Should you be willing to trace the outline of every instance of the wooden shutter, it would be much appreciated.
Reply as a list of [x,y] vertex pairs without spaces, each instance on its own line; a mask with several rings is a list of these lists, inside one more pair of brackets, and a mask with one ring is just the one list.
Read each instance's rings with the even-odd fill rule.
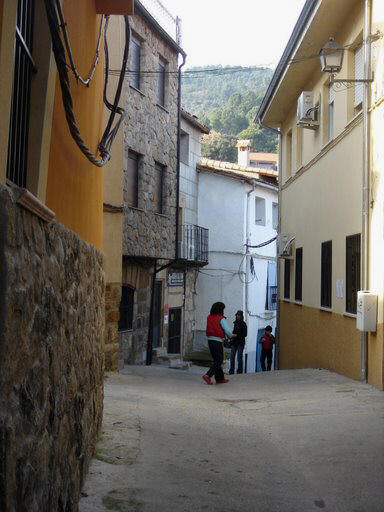
[[296,249],[295,272],[295,300],[298,301],[302,301],[302,275],[303,253],[303,249],[301,248],[297,248],[299,249]]
[[[363,79],[364,73],[363,45],[355,49],[354,56],[354,79]],[[362,103],[363,99],[363,95],[364,85],[363,83],[357,83],[354,87],[354,106],[355,108]]]
[[140,89],[140,71],[141,49],[141,45],[139,40],[132,38],[130,48],[130,74],[129,81],[130,85],[136,88],[136,89]]
[[321,306],[323,307],[332,308],[332,241],[328,241],[321,244]]
[[129,151],[127,162],[127,170],[125,173],[124,201],[128,206],[138,207],[138,170],[139,156],[135,153]]
[[285,259],[284,262],[284,298],[286,299],[290,299],[290,285],[291,275],[290,277],[291,262],[289,259]]
[[346,238],[346,311],[350,313],[356,314],[357,310],[357,292],[360,288],[360,233]]

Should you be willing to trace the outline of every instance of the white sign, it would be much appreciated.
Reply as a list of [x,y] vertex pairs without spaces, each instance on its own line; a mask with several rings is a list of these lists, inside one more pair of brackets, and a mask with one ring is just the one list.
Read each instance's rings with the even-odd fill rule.
[[164,316],[164,325],[168,325],[169,315],[167,314],[165,315]]

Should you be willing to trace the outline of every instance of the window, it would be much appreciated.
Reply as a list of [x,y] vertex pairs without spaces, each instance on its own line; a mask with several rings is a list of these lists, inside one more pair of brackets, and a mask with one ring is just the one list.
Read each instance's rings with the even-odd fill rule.
[[136,88],[136,89],[140,89],[141,76],[140,75],[141,50],[141,42],[136,38],[132,36],[130,46],[130,64],[129,62],[130,72],[129,81],[130,85]]
[[265,215],[265,200],[264,198],[256,197],[255,200],[255,223],[256,225],[265,226],[266,222]]
[[334,100],[335,94],[332,83],[330,84],[328,88],[328,141],[333,140],[334,136]]
[[7,169],[7,178],[20,187],[26,187],[27,183],[27,167],[31,90],[32,74],[36,71],[32,55],[32,47],[34,23],[34,1],[26,4],[20,0],[18,0],[15,48],[13,84],[9,138],[8,146]]
[[293,155],[292,146],[292,130],[291,130],[287,133],[286,142],[286,173],[287,177],[290,177],[292,172],[293,167],[292,162]]
[[328,241],[321,244],[321,306],[323,307],[332,308],[332,241]]
[[284,262],[284,298],[286,299],[290,299],[290,291],[291,271],[290,273],[291,267],[291,262],[289,259],[285,259]]
[[[363,46],[359,46],[354,53],[354,79],[363,79],[364,71],[363,48]],[[360,111],[363,99],[364,83],[356,83],[354,86],[354,107],[356,111]]]
[[134,207],[138,207],[138,174],[139,162],[140,156],[132,151],[128,152],[127,166],[127,170],[125,174],[124,202],[128,205]]
[[272,205],[272,225],[273,229],[277,230],[278,228],[278,203],[273,202]]
[[265,310],[277,310],[277,294],[276,271],[276,263],[274,262],[268,261],[267,274],[266,298]]
[[159,59],[158,70],[158,77],[157,98],[157,103],[162,106],[164,107],[165,105],[165,95],[166,73],[166,67],[167,65],[165,60],[160,57]]
[[134,295],[134,289],[127,285],[122,285],[121,293],[120,312],[119,327],[118,325],[119,330],[131,330],[132,328],[133,317]]
[[158,163],[155,163],[155,174],[154,179],[155,177],[154,190],[154,211],[157,213],[163,213],[163,191],[164,171],[165,167]]
[[346,237],[346,312],[356,314],[357,310],[357,292],[360,288],[360,234],[359,234]]
[[189,134],[183,131],[181,131],[180,138],[180,161],[188,166],[189,162]]
[[295,300],[298,301],[302,301],[302,276],[303,254],[303,249],[301,248],[297,248],[299,249],[296,249],[295,272]]

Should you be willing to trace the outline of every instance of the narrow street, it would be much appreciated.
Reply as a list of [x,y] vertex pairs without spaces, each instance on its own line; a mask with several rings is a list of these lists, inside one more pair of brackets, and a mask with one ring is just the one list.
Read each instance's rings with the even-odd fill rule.
[[384,405],[382,393],[369,386],[323,370],[298,370],[234,376],[228,385],[205,386],[201,380],[202,369],[194,367],[186,372],[163,367],[128,366],[119,374],[109,374],[105,382],[104,422],[101,437],[84,487],[80,504],[80,512],[95,512],[113,510],[123,512],[183,512],[208,510],[218,512],[308,512],[322,509],[334,512],[382,512],[384,508],[383,476],[384,472]]

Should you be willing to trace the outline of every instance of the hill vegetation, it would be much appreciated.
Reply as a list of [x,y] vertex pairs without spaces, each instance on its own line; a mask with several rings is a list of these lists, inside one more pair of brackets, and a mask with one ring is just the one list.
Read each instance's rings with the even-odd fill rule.
[[191,68],[183,74],[182,91],[182,98],[183,108],[195,115],[211,129],[211,134],[204,136],[202,147],[203,156],[211,158],[233,162],[237,161],[236,139],[250,139],[256,151],[276,152],[277,137],[273,131],[260,128],[253,122],[272,75],[273,71],[267,68],[232,68],[217,66],[210,66],[206,68]]

